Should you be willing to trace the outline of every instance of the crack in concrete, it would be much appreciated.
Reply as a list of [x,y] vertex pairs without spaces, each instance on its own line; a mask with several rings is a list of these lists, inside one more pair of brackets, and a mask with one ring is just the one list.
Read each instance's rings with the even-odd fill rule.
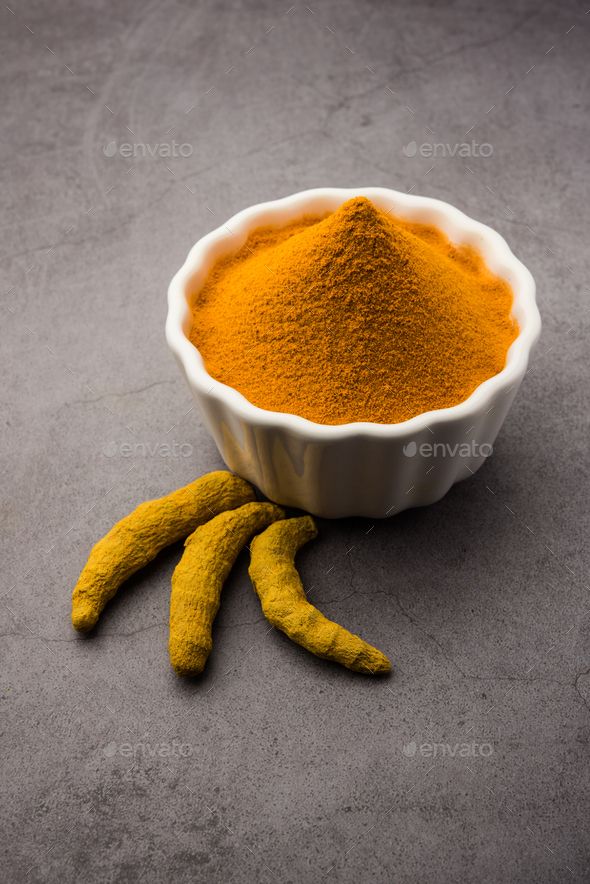
[[449,663],[466,679],[481,682],[500,682],[504,681],[524,685],[539,682],[564,687],[573,687],[580,697],[585,706],[590,710],[590,705],[579,690],[578,683],[579,679],[585,675],[590,675],[590,669],[584,671],[575,675],[573,681],[566,681],[540,676],[527,677],[510,675],[502,675],[496,674],[492,675],[484,674],[478,675],[464,670],[448,653],[436,637],[425,629],[419,622],[401,603],[397,595],[391,594],[392,598],[401,614],[417,629],[436,645],[445,659]]
[[[17,631],[9,631],[0,634],[0,638],[5,637],[13,637],[40,641],[50,643],[78,643],[84,640],[81,635],[76,635],[71,638],[63,638],[51,637],[33,633],[24,633]],[[156,628],[162,626],[168,626],[168,621],[155,623],[129,632],[101,632],[92,637],[98,638],[121,637],[130,637]]]
[[153,382],[145,386],[133,390],[118,392],[106,392],[96,397],[87,399],[77,399],[64,404],[67,407],[77,405],[84,405],[99,402],[107,398],[123,398],[131,395],[138,394],[162,385],[176,385],[176,381],[170,380],[162,380]]
[[[17,631],[7,631],[0,634],[0,638],[6,637],[10,637],[41,641],[49,643],[70,643],[75,644],[85,640],[84,636],[77,634],[70,638],[65,638],[51,637],[30,632],[25,633]],[[92,635],[86,636],[86,639],[91,638],[98,640],[104,638],[125,638],[130,637],[161,627],[168,627],[168,621],[161,621],[130,631],[100,631]],[[254,620],[236,622],[227,624],[222,628],[225,630],[232,630],[267,622],[264,616]]]
[[487,48],[511,36],[539,15],[539,11],[535,10],[525,15],[508,29],[499,34],[495,35],[483,40],[467,42],[445,52],[431,59],[427,59],[422,65],[411,68],[401,69],[394,77],[404,76],[417,73],[427,69],[432,66],[451,57],[458,55],[470,49],[480,49]]
[[574,683],[574,688],[576,692],[579,696],[586,708],[590,711],[590,704],[588,699],[584,696],[580,690],[579,685],[579,680],[585,676],[590,676],[590,668],[579,673],[575,676]]

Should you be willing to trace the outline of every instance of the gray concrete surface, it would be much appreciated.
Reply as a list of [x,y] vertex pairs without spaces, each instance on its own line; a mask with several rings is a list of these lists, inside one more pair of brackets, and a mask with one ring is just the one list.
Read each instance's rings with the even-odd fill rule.
[[[311,6],[264,3],[37,2],[2,8],[1,63],[3,107],[0,175],[2,199],[2,531],[3,595],[0,606],[2,711],[2,880],[13,882],[518,882],[589,881],[590,587],[587,574],[588,486],[588,16],[580,3],[452,3],[312,0]],[[90,639],[78,639],[69,626],[70,592],[91,545],[140,499],[160,495],[221,464],[162,338],[167,283],[195,239],[242,207],[313,185],[382,185],[442,197],[500,230],[536,276],[545,330],[529,374],[487,466],[436,506],[372,526],[360,520],[321,524],[321,539],[301,556],[302,575],[325,612],[371,640],[394,658],[397,671],[388,681],[371,682],[314,659],[266,627],[241,560],[226,588],[207,675],[194,685],[176,680],[167,661],[167,599],[177,548],[131,582]],[[459,157],[455,146],[465,143],[473,156]]]

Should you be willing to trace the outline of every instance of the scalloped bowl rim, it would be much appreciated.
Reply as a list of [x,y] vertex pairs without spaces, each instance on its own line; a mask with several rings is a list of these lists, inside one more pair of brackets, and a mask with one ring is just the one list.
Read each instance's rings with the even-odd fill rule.
[[[213,397],[249,424],[279,428],[324,441],[359,436],[386,438],[401,438],[449,421],[474,418],[500,394],[509,391],[524,375],[531,349],[539,337],[541,322],[536,302],[534,280],[530,272],[515,256],[502,236],[486,225],[471,218],[455,207],[441,200],[404,193],[386,188],[314,188],[279,199],[254,205],[239,212],[226,222],[203,237],[191,248],[183,265],[173,278],[168,289],[167,343],[184,369],[187,377],[201,395]],[[466,400],[454,406],[421,413],[403,422],[384,424],[361,422],[334,425],[317,423],[297,415],[264,409],[253,404],[235,389],[215,379],[207,372],[202,356],[185,332],[191,317],[189,288],[195,275],[206,263],[211,267],[222,255],[237,252],[252,230],[271,221],[273,214],[284,224],[309,211],[309,203],[328,199],[333,202],[335,211],[339,204],[354,196],[365,196],[378,204],[389,198],[398,217],[420,222],[420,217],[429,216],[425,223],[438,224],[454,243],[471,242],[482,253],[488,267],[511,285],[514,297],[512,312],[519,325],[519,333],[509,348],[505,368],[481,383]],[[216,251],[214,259],[210,259],[211,249]],[[227,243],[226,251],[218,248]],[[436,215],[441,221],[432,221]]]

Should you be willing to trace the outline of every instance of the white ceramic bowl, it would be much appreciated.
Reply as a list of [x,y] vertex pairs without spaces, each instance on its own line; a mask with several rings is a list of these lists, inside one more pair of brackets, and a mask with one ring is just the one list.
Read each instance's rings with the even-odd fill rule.
[[[271,500],[329,518],[352,516],[387,517],[409,507],[426,505],[441,499],[454,483],[472,475],[486,459],[526,372],[531,348],[538,339],[541,323],[535,300],[535,281],[499,234],[444,202],[381,188],[323,188],[310,190],[245,209],[196,243],[169,286],[166,334],[169,345],[185,375],[205,421],[227,466],[253,483]],[[356,195],[366,196],[378,207],[405,219],[439,226],[454,243],[474,246],[483,256],[490,270],[510,283],[514,293],[513,312],[521,331],[509,349],[505,369],[480,385],[465,401],[451,408],[430,411],[398,424],[351,423],[343,425],[321,425],[291,414],[268,411],[255,406],[234,389],[212,378],[205,369],[203,359],[188,337],[191,326],[191,305],[213,264],[222,256],[238,251],[252,230],[262,225],[283,225],[305,214],[321,214],[336,210],[343,202]]]

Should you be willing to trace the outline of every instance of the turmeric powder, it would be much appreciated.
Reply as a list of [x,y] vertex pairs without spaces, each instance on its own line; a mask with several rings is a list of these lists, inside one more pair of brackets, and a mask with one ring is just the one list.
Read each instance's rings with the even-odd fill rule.
[[384,674],[391,670],[390,661],[383,653],[343,627],[329,620],[307,600],[304,589],[294,563],[295,554],[304,544],[318,535],[312,516],[299,517],[274,523],[252,541],[249,574],[262,606],[264,614],[271,624],[283,632],[291,639],[317,656],[337,662],[351,670],[367,674]]
[[507,283],[492,274],[473,247],[453,245],[437,227],[404,221],[376,208],[368,199],[358,196],[324,218],[305,217],[282,228],[258,228],[235,255],[216,263],[194,303],[191,339],[200,351],[210,375],[241,392],[252,403],[263,408],[295,414],[320,423],[337,424],[360,421],[399,423],[423,412],[455,405],[465,400],[479,384],[504,368],[507,352],[519,329],[511,316],[512,292]]
[[158,553],[167,546],[184,538],[198,526],[219,513],[239,507],[255,499],[254,489],[244,480],[226,471],[215,471],[166,496],[140,504],[133,512],[118,522],[93,548],[73,592],[72,607],[72,623],[77,630],[86,631],[94,627],[103,609],[124,581],[155,558]]
[[284,512],[277,506],[267,503],[249,503],[235,510],[220,514],[199,528],[187,538],[183,555],[173,574],[170,607],[169,653],[172,665],[178,675],[196,675],[202,672],[212,647],[212,626],[219,607],[223,585],[240,551],[253,534],[266,528],[272,521],[284,518]]

